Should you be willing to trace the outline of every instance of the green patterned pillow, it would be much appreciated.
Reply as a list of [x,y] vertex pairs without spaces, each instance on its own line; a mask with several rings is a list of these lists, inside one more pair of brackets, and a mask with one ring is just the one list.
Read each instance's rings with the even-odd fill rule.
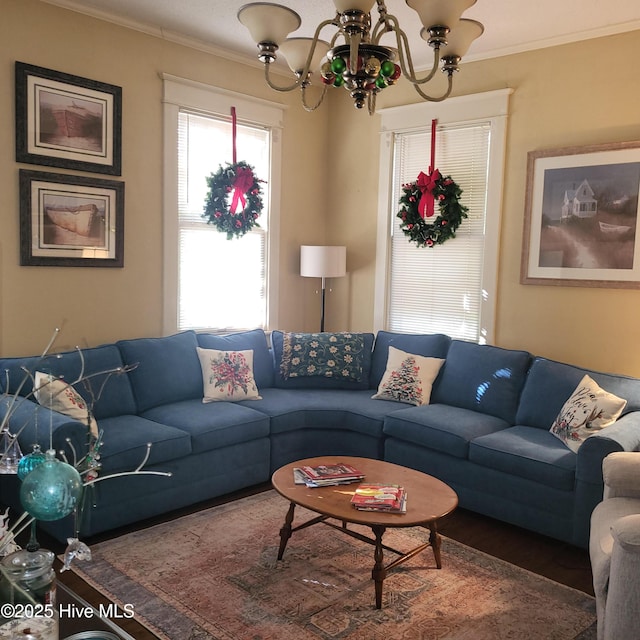
[[282,378],[321,377],[360,382],[363,377],[364,353],[365,345],[363,334],[343,333],[283,333],[283,352],[280,369]]

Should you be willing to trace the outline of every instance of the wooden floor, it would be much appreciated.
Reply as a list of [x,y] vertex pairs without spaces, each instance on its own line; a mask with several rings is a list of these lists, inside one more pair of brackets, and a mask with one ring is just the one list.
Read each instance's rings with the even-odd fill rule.
[[[587,551],[462,509],[458,509],[441,521],[439,529],[442,534],[488,554],[497,557],[555,581],[593,595],[589,557]],[[79,595],[95,606],[101,603],[108,604],[107,600],[81,580],[70,571],[60,574],[60,579]],[[171,517],[179,517],[188,513],[271,488],[269,483],[219,499],[200,504],[196,507],[172,513]],[[121,620],[117,623],[137,640],[154,640],[155,637],[133,620]],[[131,531],[134,527],[129,527],[84,541],[89,545]],[[63,550],[63,545],[47,539],[44,535],[40,537],[40,544],[60,554]],[[163,518],[145,522],[145,526],[167,520]]]

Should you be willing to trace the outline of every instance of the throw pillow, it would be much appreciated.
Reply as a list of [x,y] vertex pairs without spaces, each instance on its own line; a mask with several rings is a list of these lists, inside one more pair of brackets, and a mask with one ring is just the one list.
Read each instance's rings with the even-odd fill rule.
[[429,404],[433,383],[445,361],[444,359],[421,356],[408,353],[389,345],[387,364],[385,371],[377,391],[371,398],[390,400],[412,404],[417,406]]
[[94,417],[90,415],[88,407],[85,401],[70,384],[47,373],[35,371],[34,395],[39,404],[43,406],[73,418],[89,426],[92,436],[98,438],[98,427]]
[[589,376],[585,375],[580,382],[570,397],[565,403],[550,429],[551,433],[560,439],[569,448],[576,453],[586,438],[604,428],[613,424],[625,408],[627,401],[616,396],[604,390]]
[[283,337],[283,352],[280,369],[283,379],[316,376],[359,382],[363,377],[364,355],[365,344],[363,335],[344,332],[338,333],[285,333]]
[[254,379],[253,368],[253,350],[235,351],[208,349],[196,347],[202,370],[204,393],[203,402],[224,401],[236,402],[246,400],[261,399]]

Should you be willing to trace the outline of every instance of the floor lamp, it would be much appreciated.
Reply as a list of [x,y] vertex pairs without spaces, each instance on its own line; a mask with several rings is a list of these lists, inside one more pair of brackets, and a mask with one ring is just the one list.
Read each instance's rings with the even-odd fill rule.
[[325,317],[325,300],[326,278],[343,277],[346,273],[346,246],[318,246],[302,245],[301,249],[300,272],[301,276],[321,278],[322,284],[321,313],[320,331],[324,333]]

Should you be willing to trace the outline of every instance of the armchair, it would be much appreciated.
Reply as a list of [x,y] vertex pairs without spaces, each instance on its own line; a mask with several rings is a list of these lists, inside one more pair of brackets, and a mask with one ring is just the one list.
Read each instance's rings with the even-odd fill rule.
[[603,462],[604,493],[602,502],[597,505],[592,514],[589,547],[597,614],[597,640],[640,640],[640,628],[637,617],[640,606],[640,452],[615,452],[607,456]]

